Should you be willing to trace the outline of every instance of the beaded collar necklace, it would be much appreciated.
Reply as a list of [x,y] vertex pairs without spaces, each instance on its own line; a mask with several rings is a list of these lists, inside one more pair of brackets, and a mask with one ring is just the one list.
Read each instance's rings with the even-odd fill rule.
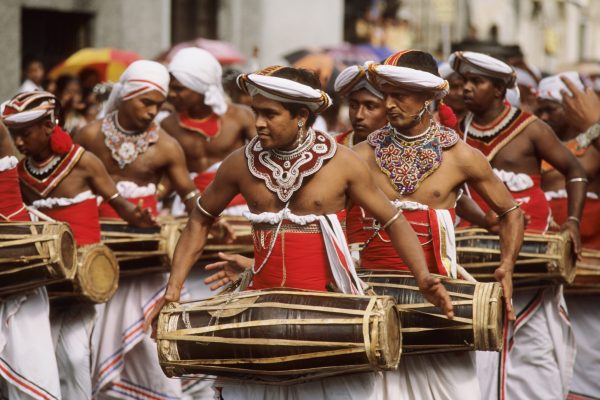
[[337,147],[334,139],[323,133],[309,129],[305,140],[294,149],[289,151],[279,150],[264,150],[257,137],[253,138],[246,147],[245,152],[250,172],[256,177],[264,181],[268,189],[276,194],[283,203],[287,203],[293,194],[301,187],[303,179],[316,173],[321,167],[325,161],[334,156]]
[[159,135],[159,127],[154,121],[145,132],[135,132],[124,130],[119,124],[117,110],[106,116],[102,123],[102,131],[105,136],[105,144],[110,149],[112,157],[117,163],[121,170],[127,165],[136,160],[138,156],[146,152],[150,145],[158,141]]

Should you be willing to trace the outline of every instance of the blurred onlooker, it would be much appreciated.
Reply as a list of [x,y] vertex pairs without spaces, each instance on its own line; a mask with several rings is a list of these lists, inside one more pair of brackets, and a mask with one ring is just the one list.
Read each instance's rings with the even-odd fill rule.
[[538,79],[529,70],[513,66],[516,73],[518,90],[520,101],[520,108],[525,111],[532,113],[535,111],[537,98]]
[[79,80],[81,88],[82,94],[82,98],[86,101],[93,91],[97,84],[101,83],[101,78],[99,74],[95,69],[91,68],[83,68],[79,73]]
[[56,95],[61,105],[61,120],[63,124],[63,127],[67,132],[72,133],[86,124],[87,122],[83,114],[86,107],[86,105],[82,100],[82,93],[81,86],[77,77],[70,75],[61,75],[56,82]]
[[222,80],[223,88],[225,92],[231,101],[231,102],[245,105],[249,107],[251,106],[252,100],[251,96],[241,91],[237,85],[237,78],[242,72],[241,70],[230,68],[223,72]]
[[443,103],[450,107],[456,116],[458,122],[462,121],[468,111],[464,102],[463,95],[464,78],[450,67],[448,63],[444,61],[438,68],[441,77],[449,82],[449,93],[443,98]]
[[45,72],[44,65],[40,59],[33,57],[27,57],[23,60],[22,69],[22,78],[23,80],[21,85],[19,88],[17,93],[28,92],[26,91],[44,90],[42,86],[43,80],[44,82]]

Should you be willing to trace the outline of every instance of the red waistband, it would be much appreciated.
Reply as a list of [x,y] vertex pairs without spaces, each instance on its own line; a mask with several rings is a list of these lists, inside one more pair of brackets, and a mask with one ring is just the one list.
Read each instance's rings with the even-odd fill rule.
[[[216,175],[216,172],[208,171],[200,173],[193,179],[195,185],[202,195],[208,186],[214,179]],[[237,194],[227,206],[230,207],[248,204],[244,198],[241,194]]]
[[[279,287],[284,287],[320,291],[327,291],[326,285],[334,280],[333,279],[323,239],[318,223],[303,227],[293,224],[287,224],[280,232],[276,239],[271,253],[265,265],[254,277],[251,289],[259,289]],[[252,233],[254,245],[255,268],[259,268],[268,253],[275,229],[262,230],[258,228],[254,228]],[[305,230],[313,230],[313,232],[296,232],[292,230],[296,227]]]
[[[157,199],[155,195],[149,195],[140,197],[129,198],[125,199],[132,204],[137,205],[141,202],[141,207],[144,208],[149,209],[151,214],[155,217],[158,215],[157,204]],[[99,207],[99,214],[101,218],[112,219],[122,219],[113,207],[107,201],[103,201]]]
[[46,208],[40,208],[41,212],[58,221],[68,223],[73,233],[78,246],[100,243],[100,228],[98,208],[95,197],[72,205],[60,207]]
[[24,207],[23,200],[21,194],[17,168],[11,168],[0,173],[0,186],[2,193],[0,196],[0,222],[7,222],[6,218],[10,221],[31,221],[27,211]]
[[[404,210],[403,214],[417,235],[423,250],[429,270],[435,273],[447,274],[446,270],[436,253],[439,249],[439,244],[434,239],[432,233],[432,214],[436,210]],[[370,269],[385,269],[410,270],[399,256],[392,244],[387,232],[380,230],[367,246],[360,252],[361,268]],[[346,223],[348,240],[349,243],[364,243],[373,237],[375,230],[373,224],[375,220],[359,207],[355,206],[349,211]],[[455,214],[454,209],[448,209],[454,218]]]

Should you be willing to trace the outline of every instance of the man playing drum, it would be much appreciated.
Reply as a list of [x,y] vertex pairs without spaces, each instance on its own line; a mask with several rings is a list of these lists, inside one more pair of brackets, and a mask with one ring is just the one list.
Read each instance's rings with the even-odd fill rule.
[[[176,53],[168,68],[171,78],[169,86],[168,100],[177,110],[161,122],[161,127],[179,142],[184,151],[188,168],[198,189],[202,193],[213,179],[220,164],[227,155],[241,147],[250,139],[256,135],[252,112],[248,107],[236,104],[227,104],[221,82],[222,76],[221,64],[208,52],[198,48],[185,48]],[[245,202],[241,196],[236,196],[225,214],[240,214],[247,209]]]
[[[567,111],[563,105],[563,92],[565,97],[574,96],[560,78],[567,77],[580,93],[585,89],[577,73],[570,72],[541,79],[538,89],[538,103],[535,114],[550,126],[565,145],[578,159],[585,169],[589,182],[587,189],[586,200],[581,219],[581,236],[582,248],[596,251],[600,251],[600,164],[600,154],[586,135],[567,116]],[[597,378],[596,369],[600,362],[600,344],[598,335],[590,334],[600,328],[600,311],[598,307],[599,296],[595,295],[566,295],[565,297],[573,330],[576,338],[577,350],[575,361],[573,379],[569,393],[577,398],[596,398],[600,396],[600,382]],[[550,203],[553,219],[559,224],[564,224],[568,215],[568,205],[565,178],[550,166],[543,164],[542,186]]]
[[[59,377],[49,319],[49,303],[45,287],[24,293],[2,298],[0,302],[0,373],[0,397],[30,399],[61,399]],[[30,221],[29,215],[23,204],[16,167],[18,162],[8,133],[4,125],[0,122],[0,224],[8,222]],[[30,362],[35,359],[35,363]]]
[[[3,112],[3,120],[7,126],[17,148],[25,157],[18,165],[18,169],[23,196],[27,202],[53,219],[68,223],[79,246],[100,242],[100,230],[96,194],[109,201],[124,219],[135,225],[150,226],[152,222],[150,215],[119,197],[115,184],[98,158],[72,142],[70,136],[60,128],[56,119],[58,100],[48,92],[37,91],[21,93],[9,101]],[[91,398],[90,339],[95,313],[93,305],[72,305],[61,309],[53,309],[51,319],[53,336],[61,379],[62,398]]]
[[[540,165],[542,160],[546,161],[566,177],[569,206],[569,217],[561,229],[569,232],[576,252],[580,252],[579,235],[579,222],[585,196],[586,179],[584,171],[575,158],[562,144],[547,125],[532,115],[510,106],[505,101],[506,90],[515,85],[515,73],[510,66],[490,56],[472,52],[455,52],[449,59],[450,66],[464,77],[465,83],[463,89],[464,100],[470,112],[464,119],[462,126],[466,142],[482,152],[490,162],[495,172],[506,185],[529,218],[527,229],[538,233],[547,231],[550,210],[540,185]],[[555,399],[564,398],[568,392],[574,356],[574,341],[565,309],[562,286],[557,286],[542,290],[535,289],[519,291],[514,298],[517,316],[502,355],[480,353],[478,360],[478,371],[484,398],[534,398]],[[483,209],[487,208],[476,193],[470,193]]]
[[[508,313],[513,318],[511,304],[513,264],[522,240],[523,225],[521,213],[500,180],[496,178],[484,157],[461,141],[454,131],[435,122],[428,107],[434,100],[442,98],[448,91],[448,83],[439,76],[436,63],[431,55],[420,51],[412,50],[391,55],[382,65],[371,64],[367,72],[369,80],[383,93],[389,124],[370,134],[366,142],[353,148],[368,165],[374,181],[396,208],[401,210],[419,237],[430,272],[458,278],[454,242],[454,208],[462,185],[467,182],[475,188],[498,215],[502,240],[502,261],[495,273],[497,280],[502,284]],[[473,355],[468,353],[447,353],[434,355],[404,357],[397,372],[388,372],[384,375],[386,382],[386,392],[389,398],[445,399],[480,398]],[[357,205],[350,209],[347,221],[348,241],[361,246],[360,265],[366,269],[407,269],[404,260],[392,251],[387,234],[380,231],[370,214]]]
[[[394,246],[411,268],[423,293],[432,303],[441,307],[446,315],[453,316],[447,293],[439,281],[428,273],[417,239],[400,212],[394,209],[374,185],[366,167],[352,151],[337,144],[328,136],[311,128],[317,114],[327,108],[331,99],[319,89],[319,80],[310,72],[292,68],[272,67],[257,73],[239,76],[238,81],[240,87],[252,95],[258,135],[247,146],[232,153],[222,164],[215,179],[200,199],[178,244],[167,291],[159,306],[169,301],[178,301],[181,289],[191,267],[202,251],[210,224],[237,193],[241,193],[247,201],[250,211],[247,216],[254,225],[255,262],[250,289],[286,287],[322,291],[332,287],[346,293],[360,292],[362,288],[353,283],[353,267],[339,219],[349,199],[363,206],[384,223],[383,228],[389,232]],[[363,374],[350,377],[330,378],[290,387],[268,387],[260,385],[228,385],[223,388],[223,398],[259,399],[296,393],[317,398],[376,398],[382,389],[376,374]]]
[[[75,141],[102,160],[110,174],[117,183],[120,195],[133,203],[140,203],[151,210],[154,216],[157,212],[156,186],[165,174],[190,211],[193,206],[197,191],[189,176],[185,163],[185,156],[177,141],[160,129],[153,120],[166,98],[170,76],[165,67],[157,62],[141,60],[133,63],[126,69],[112,91],[106,106],[106,115],[103,120],[91,122],[76,135]],[[157,273],[138,277],[122,279],[114,296],[106,305],[97,325],[99,344],[99,349],[94,368],[94,394],[118,397],[121,392],[140,392],[159,397],[181,396],[181,382],[166,378],[154,361],[157,356],[155,344],[142,330],[144,317],[163,293],[166,282],[165,274]],[[100,216],[106,218],[116,218],[109,204],[103,203],[100,207]]]

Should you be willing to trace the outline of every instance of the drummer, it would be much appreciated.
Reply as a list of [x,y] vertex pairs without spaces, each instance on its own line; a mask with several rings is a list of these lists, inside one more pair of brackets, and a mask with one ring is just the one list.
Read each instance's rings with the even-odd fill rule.
[[[4,338],[0,344],[0,397],[10,398],[61,399],[59,377],[49,318],[49,302],[46,288],[42,288],[6,297],[0,298],[0,337]],[[18,162],[6,127],[0,121],[0,230],[2,223],[31,221],[22,199],[16,166]]]
[[[562,144],[547,125],[532,115],[509,105],[505,100],[506,91],[515,85],[515,72],[508,64],[489,56],[473,52],[455,52],[449,59],[450,66],[464,77],[465,83],[463,89],[464,99],[469,112],[463,121],[462,128],[467,143],[481,151],[490,162],[496,173],[504,182],[530,219],[527,228],[538,233],[547,231],[550,212],[549,206],[541,189],[539,172],[542,160],[546,161],[566,177],[569,207],[569,216],[560,229],[567,232],[573,240],[576,252],[580,251],[579,224],[585,196],[586,184],[585,172],[576,159]],[[485,399],[504,396],[508,399],[517,398],[562,398],[567,397],[574,356],[574,340],[566,312],[561,285],[543,290],[519,291],[514,299],[518,317],[513,326],[508,340],[511,345],[505,347],[503,356],[489,353],[478,354],[478,369]],[[476,201],[485,209],[485,205],[475,193],[471,193]]]
[[[600,251],[600,153],[593,145],[587,134],[575,125],[563,105],[563,96],[574,96],[561,78],[570,78],[573,88],[580,93],[585,90],[577,73],[569,72],[544,78],[540,81],[538,89],[538,102],[535,114],[550,126],[565,145],[578,159],[585,169],[589,182],[581,222],[581,234],[582,248]],[[599,296],[571,296],[566,295],[566,299],[571,323],[575,335],[577,346],[573,378],[570,393],[577,398],[600,398],[600,382],[597,378],[597,367],[600,363],[600,344],[598,336],[590,333],[600,331],[600,310],[598,306]],[[559,224],[565,223],[568,213],[568,205],[565,178],[551,166],[543,164],[542,186],[551,207],[553,219]]]
[[[375,182],[395,207],[401,210],[419,237],[430,271],[455,278],[459,277],[454,246],[454,209],[462,184],[468,183],[479,192],[499,217],[500,233],[503,241],[502,260],[495,274],[503,288],[509,317],[515,319],[511,307],[512,279],[513,264],[522,241],[523,223],[521,213],[503,184],[493,173],[489,164],[481,154],[463,143],[456,132],[437,123],[428,108],[433,101],[441,99],[448,91],[448,82],[439,77],[436,62],[430,54],[415,49],[391,55],[382,65],[371,64],[367,72],[369,81],[383,93],[389,124],[370,134],[366,142],[353,148],[366,163]],[[480,399],[473,355],[466,352],[407,357],[403,359],[398,371],[384,373],[387,393],[392,398],[443,399]],[[379,230],[371,215],[359,206],[353,206],[349,212],[347,222],[348,242],[361,246],[360,265],[366,269],[407,269],[405,262],[391,248],[387,234]],[[423,159],[428,160],[427,165],[422,164]]]
[[[79,146],[73,144],[69,135],[61,129],[57,121],[58,103],[53,94],[41,91],[21,93],[10,100],[3,111],[3,121],[7,126],[17,148],[26,157],[17,165],[23,196],[26,202],[41,211],[52,219],[68,223],[79,246],[100,242],[100,233],[96,195],[101,196],[112,204],[122,217],[134,225],[148,226],[152,224],[150,215],[119,197],[114,183],[99,159]],[[53,309],[51,315],[52,334],[61,378],[60,382],[62,398],[83,399],[91,398],[90,337],[95,315],[94,307],[90,305],[72,305],[59,309]],[[35,343],[27,343],[32,349]],[[29,360],[38,360],[37,356]]]
[[[197,48],[185,48],[176,53],[168,67],[171,78],[169,86],[168,100],[175,106],[176,111],[162,121],[161,126],[167,133],[176,139],[183,148],[188,168],[199,191],[203,192],[216,175],[216,171],[224,158],[236,149],[241,147],[256,134],[252,112],[247,106],[227,103],[222,86],[222,68],[214,56],[207,51]],[[240,215],[248,209],[242,196],[236,196],[226,211],[226,215]]]
[[[161,64],[153,61],[141,60],[133,63],[126,69],[112,91],[105,108],[106,114],[103,120],[91,122],[76,135],[75,141],[102,160],[112,178],[116,181],[121,197],[150,210],[153,215],[157,214],[156,186],[163,176],[167,176],[184,202],[188,211],[192,210],[198,192],[190,178],[185,162],[185,156],[178,142],[159,128],[154,119],[166,98],[169,82],[168,70]],[[117,292],[107,304],[97,324],[100,339],[98,356],[94,366],[94,394],[124,391],[140,391],[174,397],[181,396],[181,386],[179,381],[166,378],[156,363],[149,361],[157,359],[156,345],[142,330],[144,316],[161,296],[166,284],[166,274],[157,273],[133,278],[121,279]],[[116,218],[111,205],[104,202],[100,207],[100,217],[105,218]]]
[[[155,310],[154,317],[165,301],[178,301],[181,289],[191,267],[202,251],[210,224],[236,194],[241,193],[247,201],[251,211],[247,216],[256,228],[254,237],[271,236],[271,241],[255,243],[256,268],[252,268],[251,289],[286,287],[324,291],[331,287],[346,293],[359,293],[363,290],[352,278],[352,265],[339,219],[349,197],[372,212],[390,234],[395,247],[405,257],[426,297],[443,308],[445,314],[453,316],[448,296],[440,282],[429,274],[416,237],[400,212],[394,209],[374,185],[365,166],[354,153],[325,134],[311,129],[316,115],[328,107],[331,100],[320,88],[318,78],[309,71],[286,67],[271,67],[259,72],[238,77],[238,85],[252,96],[258,135],[245,148],[235,151],[222,164],[215,179],[200,199],[178,244],[166,295]],[[375,398],[381,389],[378,374],[362,374],[349,377],[329,378],[290,387],[277,387],[258,385],[225,385],[222,394],[224,398],[262,399],[277,394],[281,397],[300,395],[304,398],[325,399],[349,398],[364,399]],[[284,181],[276,178],[276,171],[285,172],[289,179]],[[330,248],[335,242],[340,253]],[[283,232],[287,230],[284,250]]]

